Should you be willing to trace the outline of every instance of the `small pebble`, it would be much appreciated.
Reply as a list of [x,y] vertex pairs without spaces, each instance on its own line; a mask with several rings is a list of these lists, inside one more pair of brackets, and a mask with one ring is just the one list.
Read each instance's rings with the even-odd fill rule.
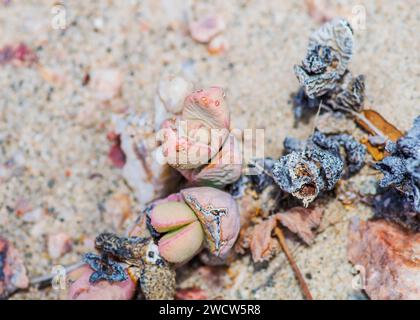
[[92,88],[97,99],[101,101],[106,101],[111,99],[117,96],[121,93],[122,84],[123,80],[123,76],[120,70],[115,68],[110,68],[108,69],[101,69],[92,71],[91,76],[91,82]]
[[219,36],[214,37],[209,43],[207,48],[209,53],[215,55],[222,54],[226,52],[229,48],[229,43],[227,39],[227,38],[222,35],[217,35]]
[[56,233],[58,234],[50,235],[48,238],[48,253],[51,258],[54,259],[58,258],[71,251],[72,249],[72,243],[71,239],[68,234],[64,233]]
[[23,263],[23,260],[20,254],[14,246],[6,239],[0,236],[0,299],[6,298],[12,293],[18,289],[22,289],[27,288],[29,284],[29,280],[27,276],[26,269]]
[[192,22],[189,27],[190,33],[192,38],[196,41],[202,43],[207,43],[218,34],[223,31],[226,27],[224,20],[221,16],[217,15],[209,15],[199,20]]

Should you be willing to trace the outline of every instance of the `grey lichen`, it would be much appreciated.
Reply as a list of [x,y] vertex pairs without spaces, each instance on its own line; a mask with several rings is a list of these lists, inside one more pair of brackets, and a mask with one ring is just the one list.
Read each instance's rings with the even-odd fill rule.
[[[332,190],[338,181],[343,175],[347,176],[356,172],[363,166],[366,151],[364,146],[360,144],[350,136],[346,134],[327,136],[317,130],[307,141],[300,141],[290,137],[285,139],[284,143],[286,155],[280,158],[273,166],[272,173],[275,180],[282,190],[289,193],[302,200],[305,207],[316,198],[320,192]],[[340,147],[343,147],[346,155],[345,160],[340,153]],[[347,168],[344,173],[345,163]]]
[[420,115],[414,121],[413,126],[404,137],[398,139],[396,143],[388,142],[385,149],[390,153],[390,156],[386,157],[375,165],[375,168],[381,171],[385,175],[378,184],[382,187],[393,187],[400,191],[410,204],[415,212],[420,213]]

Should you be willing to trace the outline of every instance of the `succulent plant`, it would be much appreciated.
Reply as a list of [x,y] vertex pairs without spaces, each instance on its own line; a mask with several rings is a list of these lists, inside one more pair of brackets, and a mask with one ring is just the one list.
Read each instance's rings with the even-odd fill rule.
[[104,286],[103,282],[111,284],[105,285],[112,293],[112,297],[124,299],[129,299],[134,292],[133,287],[127,284],[128,277],[138,283],[146,299],[173,299],[175,292],[175,274],[173,266],[185,263],[197,254],[202,248],[207,248],[212,257],[221,261],[227,257],[239,234],[240,222],[239,212],[235,200],[227,193],[211,187],[185,188],[179,193],[154,201],[145,209],[131,229],[128,237],[121,237],[111,233],[102,233],[95,239],[95,245],[101,255],[89,253],[85,257],[84,261],[90,268],[83,271],[71,286],[69,294],[70,299],[87,299],[101,296],[97,289]]
[[94,272],[88,270],[89,276],[89,280],[86,284],[86,276],[81,275],[72,286],[70,292],[70,298],[74,299],[78,297],[77,291],[91,291],[91,294],[85,295],[85,298],[93,297],[98,293],[95,289],[97,284],[105,282],[109,282],[112,286],[109,286],[117,297],[124,299],[130,299],[130,294],[134,294],[132,286],[117,284],[127,282],[130,276],[132,282],[140,284],[140,288],[146,299],[158,300],[163,299],[173,299],[175,292],[175,272],[170,264],[160,256],[158,248],[151,237],[120,237],[111,233],[102,233],[95,240],[95,247],[101,252],[101,256],[90,253],[86,254],[84,261]]
[[225,99],[224,91],[219,86],[195,91],[186,97],[180,118],[169,119],[162,124],[163,133],[162,144],[163,154],[170,165],[180,171],[183,176],[193,185],[205,185],[217,187],[222,187],[237,180],[241,175],[242,161],[240,154],[239,143],[230,132],[230,114]]
[[159,251],[163,258],[172,263],[182,263],[187,261],[205,247],[209,250],[212,255],[224,259],[234,244],[238,235],[240,226],[239,221],[239,213],[235,200],[227,193],[218,189],[207,187],[185,188],[177,195],[170,198],[177,199],[158,203],[147,213],[150,218],[150,225],[155,231],[159,233],[160,238],[158,242]]
[[[134,191],[139,202],[144,204],[156,199],[178,191],[183,175],[191,186],[211,186],[221,188],[237,180],[241,176],[242,161],[239,143],[235,136],[230,133],[230,116],[223,90],[218,87],[211,87],[207,89],[198,90],[190,94],[193,87],[191,83],[181,77],[170,76],[161,78],[155,98],[155,112],[154,123],[148,114],[129,113],[123,117],[119,116],[114,118],[115,131],[126,160],[123,166],[123,174],[127,182]],[[162,131],[156,132],[160,127]]]

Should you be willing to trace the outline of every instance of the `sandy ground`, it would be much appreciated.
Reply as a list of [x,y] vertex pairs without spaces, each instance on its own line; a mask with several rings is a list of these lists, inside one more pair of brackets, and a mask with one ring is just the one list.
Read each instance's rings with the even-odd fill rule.
[[[139,207],[121,176],[121,170],[112,166],[107,155],[110,144],[105,137],[110,130],[111,115],[130,108],[143,112],[151,110],[157,83],[163,73],[172,72],[180,73],[203,86],[220,85],[226,89],[235,128],[265,128],[265,155],[275,157],[281,155],[283,138],[288,135],[304,138],[311,132],[312,124],[294,128],[290,94],[298,89],[298,83],[291,68],[304,57],[309,34],[319,25],[308,14],[302,1],[133,1],[65,1],[67,25],[65,31],[51,28],[51,9],[55,1],[12,1],[7,5],[0,4],[0,46],[22,42],[35,49],[42,67],[0,66],[0,165],[8,163],[9,177],[0,182],[0,234],[10,239],[23,254],[30,277],[49,273],[53,265],[66,265],[79,261],[82,254],[91,250],[91,241],[99,231],[116,229],[107,217],[106,202],[116,194],[128,194],[134,213]],[[354,74],[366,75],[368,105],[373,107],[402,130],[407,130],[415,116],[420,114],[419,96],[420,52],[418,1],[339,1],[341,7],[350,10],[354,4],[363,4],[366,9],[366,30],[356,30],[356,48],[350,68]],[[348,219],[353,216],[369,217],[371,209],[360,204],[346,209],[336,199],[328,202],[324,220],[315,244],[309,248],[290,241],[297,261],[316,299],[346,299],[361,298],[360,292],[352,289],[351,265],[347,262],[345,249]],[[230,271],[237,275],[231,286],[222,290],[212,289],[215,296],[237,299],[301,299],[302,295],[290,267],[281,253],[269,263],[258,266],[252,264],[248,255],[235,262]],[[183,21],[191,4],[197,15],[218,10],[228,24],[225,33],[231,47],[224,55],[210,55],[204,46],[193,41],[188,35]],[[86,74],[102,68],[118,68],[123,76],[122,94],[106,103],[99,102],[89,85],[82,85]],[[47,252],[47,236],[64,231],[72,237],[73,249],[62,257],[51,260]],[[50,289],[39,290],[34,287],[27,291],[14,294],[14,299],[58,299],[64,293]],[[16,205],[23,201],[33,209],[40,208],[46,212],[41,218],[27,221],[16,213]],[[193,266],[178,279],[180,288],[200,284],[200,272]],[[372,183],[372,172],[365,168],[354,183]]]

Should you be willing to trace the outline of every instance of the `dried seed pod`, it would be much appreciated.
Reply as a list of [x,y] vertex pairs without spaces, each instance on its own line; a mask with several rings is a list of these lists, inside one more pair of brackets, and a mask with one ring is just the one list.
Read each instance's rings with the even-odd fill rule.
[[346,134],[327,136],[317,130],[308,140],[304,142],[291,138],[286,138],[284,144],[285,150],[290,153],[282,157],[274,165],[272,172],[275,180],[281,189],[302,200],[305,206],[312,202],[321,191],[333,190],[332,189],[343,174],[345,160],[341,158],[340,151],[340,146],[343,146],[346,152],[347,171],[346,175],[354,174],[364,165],[364,161],[366,150],[364,146],[359,143],[350,136]]
[[340,81],[329,99],[330,100],[333,108],[338,106],[359,112],[362,110],[364,101],[365,84],[364,83],[365,78],[362,74],[354,78],[348,70],[344,75]]
[[345,177],[348,177],[360,171],[365,164],[366,148],[364,145],[358,142],[351,136],[347,134],[341,134],[339,135],[333,136],[333,139],[338,142],[338,144],[344,148],[346,155],[346,161],[347,169],[346,167]]
[[353,44],[353,32],[349,23],[343,19],[336,19],[324,24],[321,28],[311,35],[309,42],[307,54],[301,66],[295,66],[294,71],[309,98],[315,98],[323,95],[334,88],[346,70],[352,54]]
[[308,150],[303,153],[299,152],[293,152],[281,158],[274,166],[273,171],[273,175],[280,188],[285,191],[302,200],[305,207],[316,198],[320,191],[331,190],[334,186],[341,176],[343,166],[343,162],[337,153],[322,149],[315,145],[311,145]]
[[175,273],[173,270],[167,267],[161,267],[153,264],[151,265],[147,265],[142,269],[139,277],[140,285],[142,291],[145,296],[147,300],[170,300],[174,299],[176,286]]
[[380,170],[385,175],[379,183],[380,187],[393,187],[400,191],[409,203],[411,203],[412,208],[415,212],[420,213],[420,115],[414,121],[413,127],[408,132],[406,135],[399,139],[398,139],[396,143],[388,142],[385,149],[391,154],[375,165],[376,169]]

